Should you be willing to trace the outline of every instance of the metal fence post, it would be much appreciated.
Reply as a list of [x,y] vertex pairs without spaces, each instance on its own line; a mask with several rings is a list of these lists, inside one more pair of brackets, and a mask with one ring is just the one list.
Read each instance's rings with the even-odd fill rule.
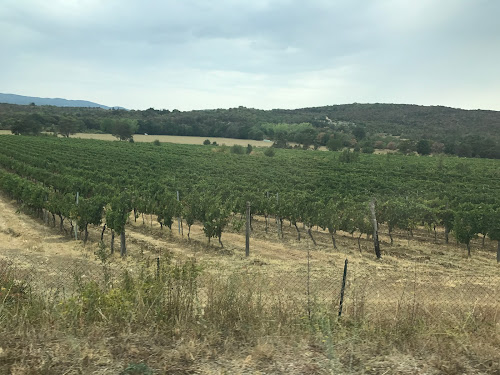
[[345,263],[344,267],[342,284],[341,288],[340,299],[339,312],[338,314],[339,318],[341,317],[343,308],[344,296],[346,280],[347,273],[348,259],[345,259]]

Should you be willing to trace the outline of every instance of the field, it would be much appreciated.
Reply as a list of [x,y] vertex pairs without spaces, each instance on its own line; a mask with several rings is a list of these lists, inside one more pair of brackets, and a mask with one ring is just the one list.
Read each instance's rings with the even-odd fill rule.
[[[153,141],[158,140],[163,143],[187,144],[196,145],[201,145],[207,139],[218,144],[230,146],[237,145],[246,146],[250,144],[255,147],[270,147],[273,143],[269,141],[259,141],[248,139],[236,139],[232,138],[210,137],[184,136],[157,135],[153,135],[135,134],[133,137],[135,142],[148,142],[152,143]],[[109,134],[79,133],[71,135],[72,138],[103,140],[106,141],[115,141],[117,138]],[[10,130],[0,130],[0,135],[6,135],[11,134]]]
[[[223,249],[215,240],[208,244],[203,222],[196,220],[187,239],[187,221],[183,219],[183,235],[178,233],[175,214],[171,230],[160,224],[154,210],[142,210],[136,217],[129,211],[126,220],[127,257],[121,258],[118,253],[103,258],[99,244],[102,227],[89,225],[88,243],[72,240],[68,213],[61,232],[58,221],[5,192],[0,199],[0,264],[10,267],[16,279],[29,280],[33,296],[0,305],[0,321],[3,340],[0,346],[0,373],[84,373],[115,374],[142,362],[157,373],[280,373],[284,374],[323,373],[431,374],[436,373],[499,373],[500,365],[498,353],[500,338],[498,313],[500,282],[495,258],[496,240],[476,238],[471,241],[472,257],[468,258],[465,245],[456,243],[452,235],[448,244],[444,243],[444,227],[438,224],[436,232],[422,225],[412,226],[412,234],[396,226],[392,246],[386,222],[380,225],[382,259],[376,260],[372,241],[355,229],[353,233],[337,230],[335,250],[329,231],[297,219],[295,229],[286,210],[279,211],[284,220],[281,237],[272,213],[267,231],[263,213],[254,213],[249,258],[244,257],[245,237],[238,210],[230,212],[222,235]],[[378,181],[376,193],[404,191],[408,194],[416,190],[428,200],[432,191],[441,189],[450,176],[462,170],[472,174],[475,180],[463,179],[447,191],[465,195],[480,180],[484,199],[496,190],[497,166],[486,161],[445,159],[441,182],[430,169],[438,166],[436,159],[365,156],[357,166],[333,164],[338,154],[322,153],[287,151],[268,159],[261,154],[235,155],[200,146],[168,146],[133,149],[134,145],[118,144],[115,150],[123,162],[132,151],[141,154],[143,166],[154,161],[158,152],[181,169],[172,168],[169,177],[158,172],[166,186],[175,178],[182,197],[191,181],[178,182],[186,171],[215,184],[217,179],[235,178],[249,184],[257,175],[279,175],[282,189],[296,184],[298,190],[321,195],[331,177],[306,170],[313,161],[318,171],[337,168],[359,183],[344,185],[363,192],[372,180],[363,185],[361,177],[376,165],[390,162],[391,176],[403,174],[402,164],[412,171],[399,181]],[[156,262],[158,256],[172,288],[184,292],[177,308],[184,312],[168,323],[150,310],[157,302],[147,302],[141,272],[157,273]],[[169,279],[175,270],[195,261],[200,268],[192,320],[184,309],[188,296],[187,279]],[[78,153],[106,147],[106,143],[76,140],[71,143],[71,153],[79,160]],[[349,261],[342,318],[338,320],[339,296],[345,259]],[[50,145],[27,137],[24,157],[47,154],[34,148]],[[7,169],[26,175],[37,171],[11,163]],[[109,273],[112,284],[93,289],[88,282],[102,283]],[[95,314],[87,308],[95,293],[99,296]],[[103,240],[108,254],[111,232],[106,228]],[[119,180],[111,180],[102,172],[102,184],[112,186]],[[65,158],[63,172],[72,173],[71,164]],[[284,201],[298,198],[281,190]],[[343,179],[336,175],[335,186],[341,190]],[[61,144],[50,143],[51,148],[66,146],[65,139]],[[56,176],[37,174],[37,179]],[[309,227],[316,243],[307,234]],[[93,192],[99,184],[88,186]],[[60,304],[50,307],[55,298]],[[136,173],[130,165],[127,173]],[[129,187],[139,181],[127,181]],[[130,274],[123,280],[124,269]],[[135,290],[133,297],[126,290]]]

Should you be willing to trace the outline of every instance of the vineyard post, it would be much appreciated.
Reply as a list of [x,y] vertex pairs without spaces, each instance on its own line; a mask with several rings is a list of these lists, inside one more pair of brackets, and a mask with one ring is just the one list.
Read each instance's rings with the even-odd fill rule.
[[247,258],[250,254],[250,217],[251,205],[249,201],[247,201],[246,204],[246,240],[245,255]]
[[378,236],[378,227],[375,210],[375,199],[372,199],[370,203],[370,209],[372,218],[373,230],[373,236],[375,251],[377,259],[381,259],[380,246]]
[[[269,223],[269,218],[268,211],[265,220],[266,218],[266,232],[267,234]],[[267,199],[269,202],[269,191],[266,192]],[[265,204],[268,205],[270,203],[268,202]],[[269,206],[265,206],[267,207]]]
[[[181,232],[181,216],[179,216],[178,219],[178,231],[180,235]],[[180,200],[179,195],[179,191],[177,191],[177,201],[179,202]]]
[[308,317],[310,321],[311,319],[311,310],[310,291],[310,249],[308,245],[307,250],[307,276],[306,285],[307,301],[307,305]]
[[[76,229],[74,229],[75,233],[75,240],[78,240],[78,222],[77,220],[74,228]],[[76,204],[78,207],[79,201],[79,192],[77,192],[76,195]]]
[[45,208],[43,212],[44,212],[44,217],[43,219],[45,224],[48,225],[48,212],[46,207],[46,203],[48,199],[47,200],[47,195],[45,195],[44,199],[45,205],[44,203]]
[[[280,221],[281,219],[278,214],[276,214],[277,230],[279,238],[281,236],[280,229]],[[276,198],[277,206],[279,203],[279,193],[276,193]]]
[[347,271],[348,261],[349,260],[345,259],[344,270],[343,274],[343,278],[341,287],[340,300],[338,317],[340,318],[342,314],[344,298],[344,296],[346,281]]

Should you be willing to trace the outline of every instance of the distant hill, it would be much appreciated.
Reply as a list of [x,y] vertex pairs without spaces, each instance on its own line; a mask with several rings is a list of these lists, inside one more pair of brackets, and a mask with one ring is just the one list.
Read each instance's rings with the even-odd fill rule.
[[[398,150],[404,153],[411,153],[419,150],[423,154],[430,152],[437,154],[442,153],[467,157],[480,157],[500,159],[500,111],[480,110],[467,110],[438,106],[427,106],[400,104],[362,104],[358,103],[286,110],[282,109],[264,110],[243,107],[223,109],[186,111],[149,109],[143,110],[103,109],[108,108],[89,102],[81,102],[86,108],[74,106],[77,101],[66,101],[74,107],[61,107],[56,106],[0,104],[0,129],[10,129],[21,124],[33,124],[46,131],[55,131],[69,121],[75,123],[76,131],[112,133],[116,123],[128,123],[136,134],[218,137],[261,140],[268,139],[275,141],[275,147],[288,147],[288,143],[301,144],[306,148],[324,146],[336,150],[347,147],[369,153],[377,149]],[[28,104],[37,98],[26,98]]]
[[106,109],[117,108],[124,109],[121,107],[110,107],[96,103],[88,101],[82,100],[71,100],[60,98],[45,98],[25,96],[13,94],[8,94],[0,93],[0,103],[14,104],[21,105],[29,105],[32,103],[39,106],[45,106],[43,105],[62,107],[80,107],[101,108]]

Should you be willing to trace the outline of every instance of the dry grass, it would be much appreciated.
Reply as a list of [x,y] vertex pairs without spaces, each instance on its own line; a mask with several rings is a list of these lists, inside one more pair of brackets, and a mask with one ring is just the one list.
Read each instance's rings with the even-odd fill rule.
[[[161,142],[181,144],[189,144],[202,145],[205,140],[208,139],[212,142],[217,142],[217,144],[230,146],[237,145],[247,146],[248,144],[259,147],[271,147],[272,142],[259,141],[253,140],[238,139],[215,137],[180,136],[160,135],[150,135],[134,134],[134,141],[139,142],[151,142],[158,140]],[[107,140],[109,141],[117,139],[110,134],[101,134],[77,133],[71,136],[75,138]]]
[[[190,241],[175,230],[161,229],[154,218],[146,217],[145,224],[131,220],[127,233],[129,256],[126,261],[113,256],[109,263],[116,271],[127,269],[135,281],[136,291],[123,300],[130,314],[125,321],[112,306],[101,305],[100,310],[86,322],[81,314],[72,319],[57,305],[35,293],[26,303],[14,305],[0,304],[0,373],[26,374],[30,373],[51,374],[61,373],[117,374],[129,367],[143,362],[160,374],[205,373],[209,374],[232,373],[328,374],[332,373],[423,374],[500,373],[500,355],[499,282],[493,244],[487,241],[484,249],[476,241],[472,259],[465,258],[465,250],[453,244],[443,244],[441,232],[435,244],[432,234],[421,228],[410,241],[403,232],[397,235],[393,247],[382,235],[383,260],[377,261],[372,253],[370,241],[362,240],[362,253],[358,252],[356,239],[342,232],[337,235],[338,250],[334,251],[328,233],[314,231],[318,246],[305,236],[297,242],[295,228],[284,225],[284,239],[278,239],[274,226],[265,234],[263,218],[254,218],[250,259],[244,257],[244,235],[231,230],[223,235],[224,249],[208,246],[200,225],[193,226]],[[36,292],[49,288],[65,279],[65,285],[74,285],[68,267],[78,262],[86,271],[87,280],[103,277],[103,266],[94,256],[100,235],[99,227],[92,229],[87,247],[42,222],[17,212],[16,207],[2,197],[0,201],[0,257],[10,261],[20,278],[29,273],[38,276],[32,279]],[[192,319],[179,318],[166,325],[155,318],[139,292],[141,265],[148,264],[148,272],[155,272],[155,263],[150,261],[159,255],[164,259],[171,257],[176,265],[193,258],[204,269],[199,280]],[[337,319],[339,289],[345,257],[350,259],[343,319]],[[310,255],[311,320],[307,319],[307,251]],[[117,276],[113,290],[117,293],[125,287]],[[110,301],[104,288],[98,295],[101,301]]]

